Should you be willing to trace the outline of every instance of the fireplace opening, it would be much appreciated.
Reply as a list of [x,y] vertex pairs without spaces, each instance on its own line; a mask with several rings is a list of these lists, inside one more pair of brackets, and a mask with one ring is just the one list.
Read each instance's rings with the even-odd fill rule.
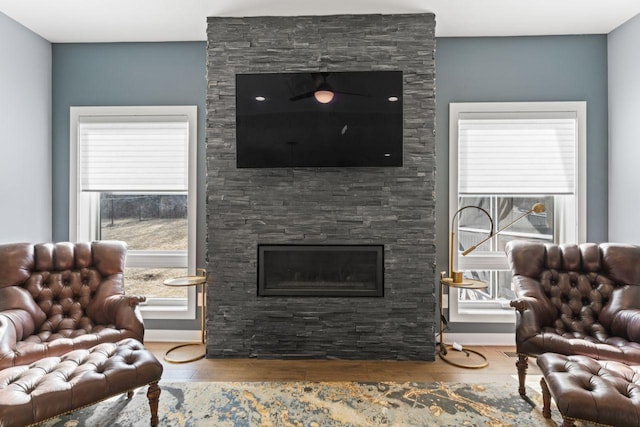
[[258,296],[332,296],[349,297],[353,296],[382,297],[384,286],[384,245],[258,245]]

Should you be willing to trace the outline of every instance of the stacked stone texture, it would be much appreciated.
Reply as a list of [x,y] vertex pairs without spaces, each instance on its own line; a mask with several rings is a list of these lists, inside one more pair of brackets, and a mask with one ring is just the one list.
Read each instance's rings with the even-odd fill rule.
[[[354,15],[291,17],[208,18],[206,127],[207,199],[207,270],[211,273],[208,286],[207,357],[317,358],[434,360],[435,351],[435,276],[432,266],[435,260],[435,65],[434,14]],[[236,73],[363,71],[400,69],[403,73],[404,152],[403,167],[236,169],[235,143],[235,77]],[[384,298],[257,297],[257,244],[384,244]]]

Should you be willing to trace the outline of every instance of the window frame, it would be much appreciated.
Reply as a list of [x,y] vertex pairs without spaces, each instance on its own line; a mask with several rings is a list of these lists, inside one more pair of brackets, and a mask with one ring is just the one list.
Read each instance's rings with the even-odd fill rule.
[[[69,226],[69,241],[95,241],[99,235],[99,193],[80,192],[79,125],[81,121],[102,120],[119,117],[131,120],[144,116],[158,120],[179,118],[188,122],[188,179],[187,202],[188,242],[186,251],[128,251],[125,267],[137,268],[141,267],[178,268],[186,268],[189,275],[195,274],[196,268],[197,169],[197,106],[71,106],[70,111]],[[187,298],[150,298],[139,306],[144,319],[196,319],[197,297],[196,287],[187,287]]]
[[[564,115],[568,113],[575,114],[576,124],[577,145],[575,176],[576,190],[574,194],[575,224],[575,234],[578,242],[584,242],[586,238],[586,121],[586,101],[550,102],[490,102],[450,103],[449,108],[449,207],[448,224],[451,224],[452,217],[459,208],[458,177],[458,121],[461,115],[478,113],[488,115],[503,116],[511,114],[544,113]],[[515,314],[508,304],[500,304],[496,301],[491,308],[469,307],[459,303],[459,289],[449,288],[449,321],[454,322],[515,323]],[[498,252],[490,254],[473,254],[473,262],[464,262],[461,264],[474,265],[470,268],[478,270],[509,270],[506,254]],[[456,264],[460,270],[465,270],[458,260],[459,254],[455,251]],[[561,217],[556,213],[556,224],[561,224]]]

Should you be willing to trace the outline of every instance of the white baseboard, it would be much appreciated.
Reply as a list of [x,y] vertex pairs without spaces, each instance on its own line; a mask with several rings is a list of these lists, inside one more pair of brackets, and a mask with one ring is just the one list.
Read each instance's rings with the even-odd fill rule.
[[146,329],[145,331],[144,338],[145,342],[199,342],[201,339],[201,330],[168,330]]
[[515,333],[448,333],[445,331],[444,337],[446,343],[450,344],[454,342],[464,345],[479,345],[502,346],[515,346]]
[[[464,345],[480,345],[503,346],[515,346],[515,333],[449,333],[445,332],[445,342],[450,343],[455,342]],[[144,337],[145,341],[154,342],[198,342],[201,338],[201,332],[198,330],[168,330],[146,329]]]

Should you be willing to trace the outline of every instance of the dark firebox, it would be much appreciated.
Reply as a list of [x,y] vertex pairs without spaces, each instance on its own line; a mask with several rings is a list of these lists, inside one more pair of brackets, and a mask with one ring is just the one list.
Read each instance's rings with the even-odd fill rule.
[[383,245],[258,245],[258,296],[354,296],[383,297],[384,277]]

